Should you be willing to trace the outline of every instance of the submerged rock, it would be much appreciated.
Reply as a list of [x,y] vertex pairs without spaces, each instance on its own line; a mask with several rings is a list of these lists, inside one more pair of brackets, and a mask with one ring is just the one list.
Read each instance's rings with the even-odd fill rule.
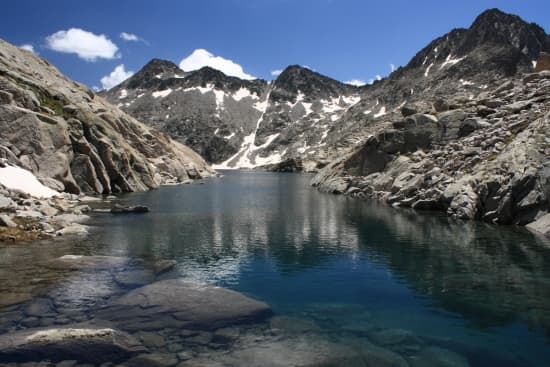
[[175,260],[159,260],[153,263],[153,270],[156,275],[161,274],[170,270],[174,268],[177,263]]
[[178,279],[171,279],[157,282],[134,290],[114,301],[98,313],[98,317],[120,324],[123,329],[134,330],[152,330],[164,328],[182,327],[205,330],[213,330],[233,324],[246,323],[260,321],[271,315],[271,308],[265,303],[255,300],[235,291],[200,283]]
[[422,367],[426,366],[441,367],[469,367],[470,365],[466,358],[456,353],[449,350],[437,347],[429,347],[422,350],[416,358],[412,361],[412,367]]
[[69,270],[103,270],[107,269],[120,268],[125,266],[129,263],[130,259],[125,257],[103,256],[95,255],[97,256],[71,255],[65,255],[58,258],[48,261],[45,266],[52,269]]
[[140,205],[134,206],[124,206],[116,204],[115,205],[110,211],[111,213],[116,214],[140,213],[145,213],[149,212],[149,208],[145,206]]
[[406,364],[389,364],[377,365],[368,363],[361,352],[350,347],[325,340],[321,338],[295,338],[283,340],[261,342],[238,349],[230,353],[215,355],[210,358],[181,362],[180,367],[217,366],[234,367],[240,366],[257,367],[275,367],[298,366],[303,367],[326,366],[342,367],[355,366],[406,366]]
[[76,360],[80,362],[100,364],[106,362],[119,362],[141,353],[147,352],[147,349],[129,334],[109,328],[89,328],[76,327],[70,328],[35,329],[13,332],[0,335],[0,360],[8,362],[18,362],[48,360],[55,362],[59,362],[67,360]]
[[129,271],[124,271],[116,273],[114,276],[115,281],[119,284],[126,287],[131,287],[142,286],[151,283],[154,279],[154,275],[152,271],[146,270],[133,270]]
[[21,293],[15,292],[3,292],[1,297],[0,298],[0,308],[17,304],[25,302],[31,299],[32,299],[32,295],[29,293],[25,292]]

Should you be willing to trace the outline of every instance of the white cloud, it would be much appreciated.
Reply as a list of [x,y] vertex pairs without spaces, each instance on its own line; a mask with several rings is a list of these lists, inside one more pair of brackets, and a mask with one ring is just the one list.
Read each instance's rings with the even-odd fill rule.
[[364,80],[357,79],[353,79],[353,80],[346,81],[343,83],[361,87],[359,86],[363,86],[367,84]]
[[135,73],[132,71],[126,71],[124,65],[124,64],[117,65],[114,70],[109,74],[100,79],[103,89],[108,90],[115,86],[119,84],[133,75]]
[[120,38],[127,41],[140,41],[141,39],[137,35],[125,32],[121,32],[120,34]]
[[181,60],[179,67],[185,71],[190,71],[199,69],[203,67],[208,66],[221,71],[229,76],[234,76],[243,79],[257,79],[253,76],[244,72],[243,67],[231,60],[225,59],[219,56],[215,56],[211,53],[204,49],[196,49],[187,57]]
[[51,35],[46,38],[47,46],[51,49],[59,52],[68,53],[75,53],[81,58],[87,61],[94,61],[98,58],[112,59],[119,57],[118,53],[118,47],[109,39],[104,35],[99,35],[77,28],[70,28],[72,29],[59,31]]
[[272,70],[271,73],[272,76],[276,77],[282,73],[284,71],[281,69],[275,69],[277,70]]
[[21,49],[29,51],[33,53],[37,54],[37,53],[34,49],[33,45],[29,44],[24,44],[18,47],[21,48]]
[[141,42],[147,45],[149,45],[149,42],[144,39],[140,37],[135,34],[125,32],[121,32],[119,36],[120,36],[120,38],[126,41],[133,42]]
[[390,67],[392,73],[393,72],[396,70],[396,66],[392,63],[390,63]]

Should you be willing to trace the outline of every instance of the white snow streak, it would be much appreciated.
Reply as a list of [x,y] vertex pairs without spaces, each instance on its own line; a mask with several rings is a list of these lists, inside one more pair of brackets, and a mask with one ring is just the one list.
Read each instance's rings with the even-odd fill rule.
[[386,114],[386,107],[384,106],[382,106],[379,111],[379,112],[374,115],[374,118],[377,118],[382,116]]
[[433,65],[433,61],[426,69],[425,73],[424,74],[425,77],[428,77],[430,70],[432,67]]
[[173,90],[169,88],[170,89],[168,89],[161,91],[157,91],[152,93],[152,97],[155,98],[164,98],[171,94]]
[[452,58],[452,56],[453,55],[449,54],[446,59],[440,67],[440,69],[442,69],[446,66],[449,65],[453,65],[463,60],[466,57],[458,58]]
[[[227,169],[248,168],[252,168],[267,164],[271,164],[280,162],[282,158],[282,154],[276,153],[267,157],[252,156],[259,150],[265,148],[271,144],[279,135],[279,133],[268,136],[265,143],[259,146],[255,145],[256,136],[267,109],[270,93],[266,96],[266,100],[262,102],[258,102],[253,106],[262,112],[262,113],[257,122],[255,130],[249,135],[244,137],[239,151],[234,155],[225,161],[218,165],[213,165],[213,169]],[[240,157],[238,161],[230,166],[229,164],[238,157]]]
[[475,85],[475,83],[473,83],[473,82],[462,79],[459,80],[462,85],[464,86],[468,86]]

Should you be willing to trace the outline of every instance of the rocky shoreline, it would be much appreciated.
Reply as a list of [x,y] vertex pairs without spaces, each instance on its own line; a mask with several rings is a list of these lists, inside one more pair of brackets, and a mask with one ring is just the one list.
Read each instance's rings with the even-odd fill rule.
[[550,165],[549,157],[550,125],[550,71],[546,70],[504,82],[495,89],[468,96],[457,96],[405,105],[397,112],[385,117],[386,122],[359,148],[321,170],[311,181],[319,190],[361,198],[372,198],[393,206],[408,207],[418,210],[440,210],[457,219],[477,219],[492,223],[524,225],[542,219],[550,213]]
[[63,193],[55,197],[45,199],[33,197],[23,191],[10,189],[0,186],[0,243],[17,243],[48,238],[53,236],[72,235],[85,235],[89,232],[85,223],[89,218],[86,214],[91,212],[90,203],[102,200],[98,198]]

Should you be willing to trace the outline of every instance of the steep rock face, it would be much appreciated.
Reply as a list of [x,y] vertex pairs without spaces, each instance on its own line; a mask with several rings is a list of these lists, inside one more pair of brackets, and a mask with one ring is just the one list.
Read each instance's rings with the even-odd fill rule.
[[154,188],[163,183],[177,182],[214,174],[202,158],[187,147],[173,141],[168,136],[142,124],[108,103],[85,87],[68,79],[43,59],[0,40],[0,158],[7,158],[9,163],[29,170],[50,186],[72,193],[102,193],[140,191]]

